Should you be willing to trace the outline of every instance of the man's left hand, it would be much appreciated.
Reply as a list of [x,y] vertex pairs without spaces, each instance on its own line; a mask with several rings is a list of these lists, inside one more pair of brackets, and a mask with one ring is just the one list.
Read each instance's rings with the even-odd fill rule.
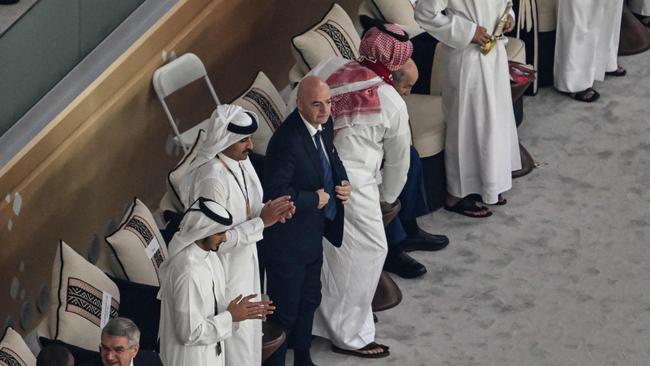
[[513,30],[515,25],[514,18],[511,16],[513,15],[508,15],[504,27],[504,33],[507,33]]
[[341,200],[342,204],[346,204],[347,203],[352,192],[352,188],[350,184],[347,180],[343,180],[342,182],[341,180],[341,185],[337,185],[335,188],[336,197],[340,200]]

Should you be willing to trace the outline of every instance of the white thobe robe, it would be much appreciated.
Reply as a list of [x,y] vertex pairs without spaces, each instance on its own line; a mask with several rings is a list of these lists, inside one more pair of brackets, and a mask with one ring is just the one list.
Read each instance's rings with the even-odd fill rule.
[[[249,159],[239,162],[220,154],[219,155],[237,177],[242,189],[247,189],[254,219],[248,220],[244,195],[232,176],[216,158],[199,167],[196,172],[183,179],[181,186],[181,195],[186,208],[200,196],[212,199],[224,206],[233,215],[233,227],[226,232],[226,241],[221,244],[218,253],[224,268],[227,280],[226,297],[232,299],[239,295],[259,294],[253,301],[260,301],[261,288],[256,243],[262,239],[264,225],[259,215],[263,206],[263,190],[260,182]],[[261,320],[248,320],[241,323],[237,332],[225,341],[226,365],[230,366],[253,365],[261,365],[262,327]],[[246,187],[244,187],[240,166],[244,169]]]
[[[403,100],[393,87],[383,83],[378,89],[381,105],[381,113],[375,116],[377,120],[337,130],[335,134],[334,144],[346,170],[353,192],[345,208],[343,240],[340,248],[324,244],[324,258],[321,276],[322,288],[322,301],[315,314],[313,333],[331,340],[334,345],[346,349],[360,349],[375,340],[375,329],[371,305],[387,253],[387,244],[379,201],[395,202],[405,183],[410,161],[410,150],[411,137],[406,106]],[[308,74],[319,76],[325,81],[330,73],[318,73],[327,67],[320,65]],[[349,60],[332,59],[327,62],[337,62],[342,65]],[[383,173],[379,170],[384,158]]]
[[558,22],[555,53],[554,76],[555,89],[565,92],[580,92],[593,86],[594,81],[603,81],[607,71],[615,71],[618,66],[617,58],[621,25],[623,0],[558,0]]
[[[231,315],[226,309],[229,303],[225,295],[225,275],[217,254],[203,250],[195,243],[183,249],[166,264],[168,272],[165,277],[170,282],[163,285],[160,327],[160,354],[163,365],[186,366],[208,365],[215,366],[224,365],[224,353],[217,355],[217,345],[219,341],[223,350],[223,341],[232,335],[238,324],[233,322]],[[215,299],[218,306],[218,314],[215,315]]]
[[[480,194],[484,202],[492,204],[498,202],[498,195],[512,188],[511,171],[521,169],[521,164],[517,133],[512,104],[507,55],[504,40],[500,40],[488,55],[481,55],[479,46],[471,43],[477,26],[483,26],[491,34],[506,8],[507,0],[418,0],[416,7],[416,19],[423,28],[443,43],[440,49],[441,61],[444,66],[442,86],[443,110],[446,120],[445,162],[448,193],[456,197],[465,197],[471,194]],[[441,13],[446,9],[446,14]]]
[[633,13],[638,14],[645,16],[650,16],[650,0],[629,0],[628,4],[630,8],[630,9]]

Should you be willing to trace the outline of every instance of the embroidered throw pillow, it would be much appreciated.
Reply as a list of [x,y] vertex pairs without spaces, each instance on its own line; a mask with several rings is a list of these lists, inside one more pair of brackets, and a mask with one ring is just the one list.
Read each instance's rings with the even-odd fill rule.
[[410,38],[412,38],[424,32],[424,31],[415,20],[414,7],[410,0],[366,0],[359,6],[359,16],[365,15],[371,18],[391,23],[397,24],[408,33]]
[[319,63],[332,57],[342,57],[348,59],[353,59],[359,56],[360,37],[355,28],[352,21],[346,12],[338,4],[334,4],[326,15],[315,25],[303,33],[292,38],[294,54],[303,74],[305,74]]
[[118,315],[120,296],[118,288],[101,270],[89,262],[62,241],[60,241],[52,268],[52,275],[51,310],[49,315],[50,325],[50,334],[54,339],[89,350],[96,350],[100,342],[101,334],[101,328],[111,319]]
[[159,286],[158,268],[168,256],[166,245],[150,211],[139,199],[135,198],[118,229],[106,238],[109,246],[113,273],[119,278],[138,283],[154,286]]
[[36,366],[36,359],[34,355],[28,347],[21,336],[13,328],[8,327],[5,332],[5,333],[0,342],[0,365],[5,366]]
[[273,133],[285,119],[287,112],[287,108],[286,104],[275,87],[265,74],[260,71],[251,85],[241,96],[236,99],[233,103],[251,111],[255,112],[259,119],[258,124],[258,129],[252,136],[254,146],[253,151],[261,155],[265,155],[268,143]]
[[182,180],[186,174],[191,162],[194,160],[201,145],[205,142],[207,133],[204,129],[200,129],[196,139],[192,147],[179,163],[169,172],[167,181],[168,185],[168,190],[171,194],[171,201],[173,206],[177,212],[184,212],[185,209],[179,194],[179,187]]

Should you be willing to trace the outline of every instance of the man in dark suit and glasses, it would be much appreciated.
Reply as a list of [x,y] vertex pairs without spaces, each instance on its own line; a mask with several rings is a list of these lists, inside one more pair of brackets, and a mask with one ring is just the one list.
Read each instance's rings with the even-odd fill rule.
[[98,358],[83,364],[85,366],[160,366],[162,364],[157,353],[150,351],[139,350],[140,331],[135,323],[127,318],[118,317],[110,320],[102,330],[101,337],[101,342],[99,348],[100,354]]
[[292,112],[273,135],[266,151],[264,181],[265,200],[289,194],[296,207],[295,217],[284,224],[267,228],[264,233],[264,242],[260,247],[262,260],[267,276],[267,293],[276,305],[276,312],[269,320],[285,328],[288,340],[266,361],[265,365],[285,365],[286,348],[294,349],[294,366],[313,366],[309,351],[311,344],[313,316],[321,301],[321,284],[320,279],[323,256],[322,242],[324,236],[335,246],[341,246],[343,231],[343,207],[352,191],[344,167],[333,145],[333,130],[331,118],[331,99],[329,86],[317,77],[307,77],[299,84],[297,98],[297,109]]

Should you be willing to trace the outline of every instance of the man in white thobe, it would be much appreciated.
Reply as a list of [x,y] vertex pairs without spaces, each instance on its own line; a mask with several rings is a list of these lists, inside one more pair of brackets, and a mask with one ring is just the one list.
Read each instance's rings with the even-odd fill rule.
[[[261,294],[260,278],[256,243],[261,240],[264,228],[291,217],[295,209],[287,195],[262,204],[263,193],[261,184],[248,157],[253,145],[250,136],[258,129],[255,114],[238,106],[225,104],[217,107],[206,135],[206,140],[201,146],[180,185],[180,196],[186,208],[199,197],[206,197],[223,205],[233,215],[233,228],[226,232],[226,240],[221,246],[218,254],[226,274],[226,298],[233,298],[240,294]],[[262,325],[260,320],[253,320],[240,325],[236,333],[225,342],[226,362],[227,366],[261,365]]]
[[223,341],[234,334],[240,321],[248,319],[261,319],[273,310],[269,302],[250,302],[254,294],[245,297],[239,296],[227,304],[225,275],[217,253],[221,244],[225,237],[225,232],[232,224],[232,216],[224,207],[211,200],[200,198],[187,211],[176,234],[169,245],[170,258],[161,265],[161,289],[159,295],[161,300],[160,339],[160,355],[164,365],[186,366],[207,365],[215,366],[224,365],[224,356]]
[[409,166],[411,138],[405,102],[393,87],[390,72],[399,69],[409,58],[412,52],[412,45],[399,26],[385,25],[399,39],[375,28],[368,31],[361,42],[360,52],[362,59],[355,61],[336,58],[321,63],[309,73],[326,81],[331,88],[332,98],[332,115],[335,133],[334,144],[345,167],[353,192],[346,207],[342,245],[339,249],[329,245],[324,245],[324,259],[321,277],[322,287],[322,301],[315,315],[313,333],[332,340],[334,352],[369,358],[389,356],[388,347],[375,343],[375,328],[371,305],[387,252],[387,244],[379,201],[395,203],[404,186]]
[[[416,19],[420,25],[443,44],[440,49],[441,61],[444,66],[442,90],[443,106],[446,122],[445,160],[448,197],[444,208],[471,217],[486,217],[492,214],[490,209],[476,203],[476,194],[486,204],[505,204],[505,199],[499,196],[512,187],[511,172],[521,168],[518,140],[512,105],[505,40],[498,40],[493,50],[485,56],[480,51],[480,46],[484,44],[507,10],[508,0],[418,0],[416,7]],[[514,25],[514,14],[511,10],[503,32],[511,30]]]
[[621,27],[623,0],[558,0],[558,20],[555,54],[554,77],[554,85],[556,89],[579,101],[592,102],[599,98],[599,93],[592,88],[595,81],[603,81],[606,75],[613,76],[625,76],[625,69],[618,66],[618,48]]

